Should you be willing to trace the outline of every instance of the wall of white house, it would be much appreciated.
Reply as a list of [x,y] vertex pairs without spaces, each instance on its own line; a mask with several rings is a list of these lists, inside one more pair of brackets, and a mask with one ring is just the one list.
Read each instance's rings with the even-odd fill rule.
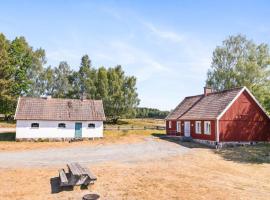
[[[51,121],[31,120],[17,120],[16,127],[16,137],[17,139],[28,138],[74,138],[75,136],[75,123],[77,122],[82,123],[82,137],[85,138],[90,138],[103,137],[103,122],[101,121],[82,121],[84,122],[76,121]],[[39,123],[39,128],[31,128],[31,123]],[[60,123],[65,123],[67,127],[63,128],[59,128],[58,125]],[[91,123],[95,124],[95,128],[89,128],[87,124]]]

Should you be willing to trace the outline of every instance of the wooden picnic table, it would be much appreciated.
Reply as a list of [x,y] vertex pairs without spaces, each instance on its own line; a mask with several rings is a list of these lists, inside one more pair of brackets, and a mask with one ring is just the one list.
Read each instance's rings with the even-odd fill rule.
[[68,173],[66,174],[64,170],[64,169],[59,170],[59,176],[61,181],[60,185],[63,186],[69,186],[82,185],[86,185],[94,183],[97,179],[96,176],[91,173],[88,168],[82,166],[78,163],[71,163],[67,164],[68,169]]

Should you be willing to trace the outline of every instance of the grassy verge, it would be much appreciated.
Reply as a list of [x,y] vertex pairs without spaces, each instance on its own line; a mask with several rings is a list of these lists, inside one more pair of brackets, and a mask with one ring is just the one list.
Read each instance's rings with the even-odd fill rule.
[[133,126],[138,127],[161,126],[165,126],[165,120],[161,119],[152,119],[148,118],[146,119],[122,119],[118,120],[117,124],[105,123],[105,126],[108,127],[119,127]]
[[255,163],[259,164],[266,163],[270,163],[270,144],[256,144],[258,145],[250,146],[245,146],[229,148],[225,148],[218,151],[217,150],[217,154],[221,155],[224,159],[234,161],[246,163]]
[[5,121],[0,121],[0,128],[15,128],[16,126],[16,122],[14,121],[7,122]]

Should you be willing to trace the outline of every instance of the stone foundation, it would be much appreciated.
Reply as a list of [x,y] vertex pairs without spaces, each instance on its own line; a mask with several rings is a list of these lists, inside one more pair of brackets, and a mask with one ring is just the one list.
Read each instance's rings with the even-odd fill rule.
[[66,141],[70,142],[81,141],[93,140],[98,139],[102,139],[102,137],[96,137],[94,138],[16,138],[16,142],[62,142]]

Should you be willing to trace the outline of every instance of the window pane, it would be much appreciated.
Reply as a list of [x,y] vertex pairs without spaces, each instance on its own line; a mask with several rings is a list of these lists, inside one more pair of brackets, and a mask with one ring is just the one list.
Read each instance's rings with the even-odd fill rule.
[[91,123],[89,125],[88,123],[88,128],[95,128],[95,124]]
[[66,124],[64,123],[59,123],[58,126],[60,128],[65,128],[66,126]]
[[31,126],[33,128],[38,128],[39,127],[39,123],[32,123]]

